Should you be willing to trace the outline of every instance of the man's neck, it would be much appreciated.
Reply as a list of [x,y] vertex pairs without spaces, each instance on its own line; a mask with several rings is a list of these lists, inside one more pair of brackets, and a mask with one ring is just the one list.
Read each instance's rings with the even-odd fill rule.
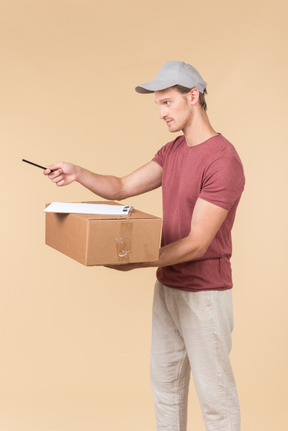
[[189,147],[198,145],[204,142],[210,138],[218,134],[213,128],[210,123],[207,113],[202,109],[198,109],[194,114],[189,125],[183,131],[186,141],[186,142]]

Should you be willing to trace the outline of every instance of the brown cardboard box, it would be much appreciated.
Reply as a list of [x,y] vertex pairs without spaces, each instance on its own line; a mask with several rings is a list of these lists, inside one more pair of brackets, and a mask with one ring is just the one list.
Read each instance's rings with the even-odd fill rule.
[[[66,214],[46,213],[46,244],[61,252],[75,260],[87,266],[156,261],[158,257],[160,244],[162,220],[155,216],[133,209],[132,213],[127,216],[96,215],[80,214]],[[117,204],[114,202],[102,202],[90,202],[88,203],[107,204]]]

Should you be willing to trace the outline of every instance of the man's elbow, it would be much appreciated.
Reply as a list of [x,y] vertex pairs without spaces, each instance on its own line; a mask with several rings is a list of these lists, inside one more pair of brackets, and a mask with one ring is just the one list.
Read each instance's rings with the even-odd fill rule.
[[193,260],[197,260],[202,258],[206,253],[208,249],[210,244],[205,243],[207,242],[202,241],[199,239],[198,241],[194,239],[192,243],[192,246],[190,252],[188,254],[192,261]]
[[107,198],[110,200],[116,201],[120,201],[129,197],[129,195],[125,189],[125,186],[121,178],[114,177],[114,182],[113,187],[111,187],[107,194],[106,198]]
[[130,196],[124,189],[120,189],[114,193],[111,197],[112,200],[116,200],[119,201],[129,198]]
[[194,252],[195,254],[195,258],[194,258],[195,260],[198,259],[202,258],[205,254],[207,252],[208,246],[207,246],[203,244],[199,244],[196,248]]

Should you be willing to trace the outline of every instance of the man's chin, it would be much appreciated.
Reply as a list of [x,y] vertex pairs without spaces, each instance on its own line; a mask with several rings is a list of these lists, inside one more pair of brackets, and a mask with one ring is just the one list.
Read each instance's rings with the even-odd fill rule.
[[174,126],[174,128],[171,124],[171,126],[168,126],[168,131],[171,133],[179,132],[181,129],[179,128]]

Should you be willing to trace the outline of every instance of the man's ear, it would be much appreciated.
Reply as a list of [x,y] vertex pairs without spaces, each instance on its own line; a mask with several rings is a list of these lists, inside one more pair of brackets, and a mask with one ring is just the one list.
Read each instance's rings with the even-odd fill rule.
[[198,102],[199,98],[199,90],[195,88],[192,88],[190,92],[189,93],[189,101],[191,105],[195,105]]

